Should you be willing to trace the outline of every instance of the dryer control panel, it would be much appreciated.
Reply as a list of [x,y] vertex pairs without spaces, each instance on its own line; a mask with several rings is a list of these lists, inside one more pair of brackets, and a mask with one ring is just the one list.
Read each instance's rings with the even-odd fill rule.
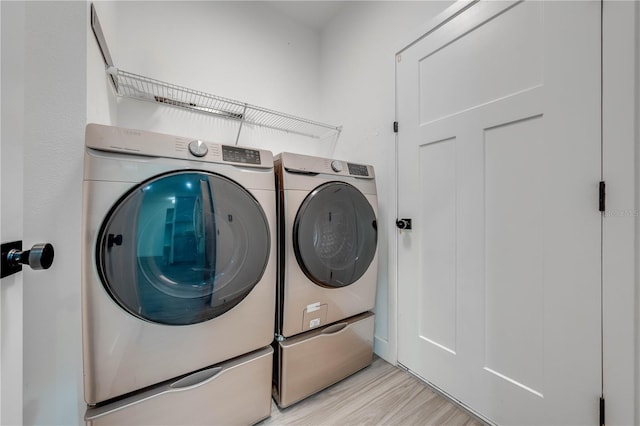
[[280,159],[285,170],[296,173],[313,174],[327,174],[372,179],[374,178],[374,171],[373,166],[317,157],[290,153],[283,153],[275,157]]
[[368,167],[365,165],[355,164],[351,163],[347,163],[349,171],[350,174],[356,176],[369,176]]

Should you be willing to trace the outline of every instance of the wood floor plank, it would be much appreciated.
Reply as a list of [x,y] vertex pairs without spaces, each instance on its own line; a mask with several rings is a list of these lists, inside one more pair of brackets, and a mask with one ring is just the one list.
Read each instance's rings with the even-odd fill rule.
[[460,408],[438,394],[419,380],[402,370],[377,357],[372,365],[342,381],[286,409],[279,409],[273,402],[271,417],[258,424],[262,426],[275,425],[324,426],[377,425],[399,426],[430,425],[479,426],[483,424]]

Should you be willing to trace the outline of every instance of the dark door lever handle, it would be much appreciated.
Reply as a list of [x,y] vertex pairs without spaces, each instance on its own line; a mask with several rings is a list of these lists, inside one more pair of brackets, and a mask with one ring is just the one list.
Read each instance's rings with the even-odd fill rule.
[[396,227],[402,230],[411,230],[412,228],[412,219],[404,218],[402,219],[397,219],[396,221]]

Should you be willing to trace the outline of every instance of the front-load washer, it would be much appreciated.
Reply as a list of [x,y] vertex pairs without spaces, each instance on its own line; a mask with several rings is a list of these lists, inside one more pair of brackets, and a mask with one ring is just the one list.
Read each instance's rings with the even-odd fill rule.
[[188,375],[160,383],[114,401],[88,408],[85,414],[85,426],[159,426],[236,425],[240,426],[254,424],[270,416],[271,412],[271,400],[272,347],[266,347],[256,351],[221,363]]
[[86,142],[83,192],[82,294],[83,326],[84,392],[86,403],[93,405],[217,364],[268,346],[273,339],[276,274],[276,214],[273,157],[270,151],[224,145],[186,138],[93,124],[86,127]]
[[275,167],[279,197],[279,257],[277,325],[277,333],[285,338],[374,309],[377,280],[377,195],[373,166],[290,153],[281,153],[275,157]]

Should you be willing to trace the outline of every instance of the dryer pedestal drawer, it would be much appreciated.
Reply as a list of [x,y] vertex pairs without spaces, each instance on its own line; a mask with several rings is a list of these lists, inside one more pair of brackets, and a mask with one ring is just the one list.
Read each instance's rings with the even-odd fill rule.
[[369,365],[373,359],[374,313],[367,312],[334,324],[289,338],[276,344],[276,370],[274,374],[274,398],[280,407],[286,407],[307,397],[339,381]]
[[273,348],[267,347],[176,380],[171,380],[113,402],[88,409],[85,415],[86,424],[91,426],[114,425],[176,425],[246,425],[253,424],[270,416],[271,410],[271,383]]

